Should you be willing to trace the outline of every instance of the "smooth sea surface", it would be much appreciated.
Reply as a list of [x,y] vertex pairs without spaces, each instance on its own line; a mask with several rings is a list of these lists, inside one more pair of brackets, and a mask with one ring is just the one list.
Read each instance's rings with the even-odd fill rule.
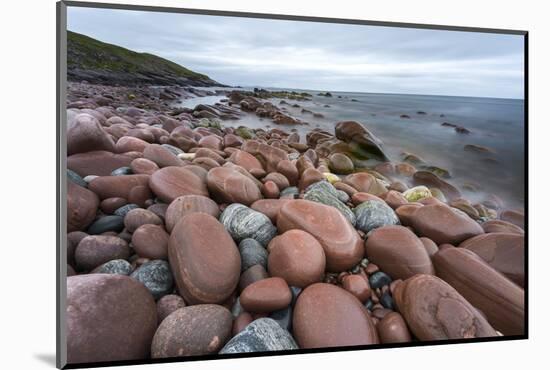
[[[351,120],[359,121],[383,142],[383,149],[394,162],[400,162],[404,151],[420,156],[427,164],[447,169],[452,177],[446,180],[459,188],[466,198],[473,202],[482,200],[487,193],[492,193],[502,198],[507,207],[524,209],[524,100],[513,99],[437,96],[339,92],[331,92],[332,97],[318,96],[319,91],[293,90],[310,92],[313,96],[311,101],[285,100],[290,104],[300,104],[299,109],[284,105],[291,115],[310,124],[301,126],[278,126],[268,119],[262,119],[252,114],[247,114],[238,121],[224,121],[224,126],[236,126],[243,125],[254,128],[278,127],[289,132],[291,128],[296,128],[305,142],[305,134],[316,126],[333,133],[335,124],[340,121]],[[182,106],[193,107],[199,103],[213,104],[225,96],[210,96],[183,100]],[[480,145],[491,149],[492,153],[475,153],[463,150],[466,144]],[[459,134],[451,127],[440,126],[444,121],[470,130],[471,134]],[[310,114],[301,112],[302,108],[323,114],[324,118],[315,118]],[[464,184],[473,184],[480,190],[471,192],[463,188]],[[269,99],[280,108],[280,99]],[[402,114],[409,115],[410,119],[399,118]],[[420,110],[427,114],[417,114]]]

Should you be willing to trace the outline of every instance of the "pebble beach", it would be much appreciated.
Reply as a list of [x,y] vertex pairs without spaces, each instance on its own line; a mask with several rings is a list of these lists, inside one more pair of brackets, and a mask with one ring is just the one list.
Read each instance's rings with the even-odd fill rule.
[[[68,363],[81,363],[356,346],[524,335],[525,225],[523,208],[494,194],[463,191],[446,168],[431,165],[413,153],[404,152],[398,160],[364,121],[342,120],[318,128],[312,121],[326,118],[322,113],[301,107],[314,97],[306,92],[227,88],[223,90],[156,86],[126,87],[69,81],[67,95],[67,289],[66,315]],[[484,155],[492,148],[468,143],[463,151]],[[215,103],[181,104],[188,100],[217,95]],[[469,128],[447,122],[443,127],[467,136]],[[246,125],[251,118],[262,120],[263,127]],[[292,107],[300,109],[301,115],[292,114]]]

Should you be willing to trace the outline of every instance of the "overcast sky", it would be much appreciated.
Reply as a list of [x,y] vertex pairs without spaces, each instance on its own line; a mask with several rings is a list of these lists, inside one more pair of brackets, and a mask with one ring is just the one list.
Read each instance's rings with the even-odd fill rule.
[[149,52],[173,61],[195,71],[206,74],[216,81],[230,85],[312,89],[317,90],[370,92],[523,98],[523,36],[352,25],[195,15],[68,7],[68,29],[110,43],[141,52]]

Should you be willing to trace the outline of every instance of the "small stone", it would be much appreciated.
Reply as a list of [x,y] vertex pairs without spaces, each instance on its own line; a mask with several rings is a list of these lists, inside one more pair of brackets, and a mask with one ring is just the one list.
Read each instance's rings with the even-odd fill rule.
[[369,299],[371,295],[371,291],[368,283],[366,279],[359,275],[346,275],[342,280],[342,285],[343,289],[344,289],[352,294],[363,303]]
[[157,215],[150,211],[141,208],[137,208],[132,210],[128,212],[124,218],[124,223],[125,227],[128,231],[132,233],[138,228],[143,225],[148,224],[162,225],[163,223],[161,219]]
[[252,266],[257,264],[261,265],[265,268],[267,268],[267,262],[268,254],[266,250],[260,243],[253,239],[248,238],[242,240],[239,244],[239,249],[241,257],[241,271],[245,271]]
[[114,215],[122,217],[124,217],[132,210],[140,208],[137,204],[127,204],[123,206],[118,208],[114,211]]
[[432,194],[429,189],[425,186],[416,186],[404,192],[403,195],[407,201],[412,202],[416,202],[425,198],[433,197],[432,196]]
[[76,184],[85,188],[88,186],[88,183],[77,173],[76,172],[69,169],[67,169],[67,179],[75,183]]
[[276,321],[282,328],[290,332],[292,329],[292,312],[293,314],[292,306],[289,306],[285,308],[277,311],[272,312],[269,317]]
[[110,176],[118,176],[129,175],[133,174],[133,172],[131,168],[126,166],[125,167],[121,167],[114,170],[110,173]]
[[260,318],[247,325],[246,328],[228,342],[219,353],[221,354],[238,353],[264,352],[271,351],[294,350],[298,348],[291,334],[285,330],[274,320],[270,318]]
[[369,282],[372,289],[376,289],[381,288],[386,285],[389,285],[392,281],[392,279],[386,274],[383,272],[379,271],[372,274],[369,278]]
[[123,259],[116,259],[107,262],[101,265],[94,269],[91,273],[115,274],[120,275],[130,275],[133,269],[131,264],[127,261]]
[[386,292],[382,294],[380,298],[380,302],[384,308],[391,309],[389,310],[394,310],[394,304],[392,296],[387,292]]
[[358,229],[366,233],[381,227],[389,225],[399,225],[400,223],[399,219],[391,207],[388,206],[385,202],[376,200],[368,200],[357,206],[353,211],[357,219],[356,226]]
[[316,202],[336,208],[352,225],[356,225],[356,219],[355,215],[339,198],[339,194],[332,184],[327,181],[320,181],[310,185],[305,191],[303,199]]
[[79,269],[89,271],[106,262],[116,259],[127,259],[131,253],[127,243],[122,239],[116,236],[98,235],[91,235],[82,239],[75,250],[75,260]]
[[280,192],[280,198],[288,198],[293,199],[297,198],[299,194],[299,190],[297,187],[293,186],[289,187],[288,187]]
[[239,280],[239,290],[241,291],[245,289],[249,285],[257,281],[267,278],[269,276],[266,270],[263,266],[258,264],[259,265],[254,265],[249,268],[242,273]]
[[266,246],[277,233],[277,228],[272,224],[270,219],[265,215],[241,204],[235,203],[225,208],[220,217],[220,221],[236,242],[239,242],[247,238],[253,239],[259,242],[261,245]]
[[204,196],[196,195],[186,195],[178,198],[171,202],[166,211],[166,229],[170,232],[181,218],[186,215],[195,212],[200,212],[208,214],[216,218],[218,218],[220,212],[217,204],[212,200]]
[[67,182],[67,232],[78,231],[82,231],[92,223],[96,215],[99,204],[99,200],[96,194],[91,191],[72,182]]
[[277,276],[283,278],[289,285],[303,288],[311,284],[321,281],[323,276],[326,264],[326,258],[322,245],[310,234],[302,230],[294,229],[285,232],[272,240],[268,247],[269,252],[268,261],[269,271],[272,276]]
[[146,224],[137,228],[132,235],[131,239],[133,247],[137,254],[141,257],[153,259],[162,259],[166,260],[168,256],[167,250],[168,246],[169,235],[161,225]]
[[171,292],[173,288],[173,278],[168,262],[161,260],[153,260],[142,265],[130,275],[146,286],[156,300]]
[[241,312],[235,319],[233,322],[232,335],[235,336],[241,332],[254,320],[251,314],[247,312]]
[[157,305],[158,323],[160,324],[165,318],[178,309],[182,308],[186,306],[185,302],[181,296],[174,294],[169,294],[164,296],[157,301]]
[[248,312],[262,313],[267,312],[272,312],[284,308],[290,304],[292,297],[290,290],[287,284],[282,278],[276,277],[266,278],[251,284],[244,289],[239,297],[242,307]]

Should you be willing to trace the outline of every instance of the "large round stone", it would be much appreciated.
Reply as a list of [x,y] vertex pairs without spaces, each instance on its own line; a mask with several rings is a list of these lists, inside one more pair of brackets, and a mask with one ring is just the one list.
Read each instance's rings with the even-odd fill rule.
[[484,233],[482,227],[463,212],[457,209],[449,207],[443,204],[434,204],[420,207],[414,211],[410,221],[412,226],[419,235],[428,237],[434,241],[437,245],[447,243],[457,245],[463,241],[474,236]]
[[95,151],[70,155],[67,159],[67,168],[72,170],[84,177],[89,175],[104,176],[108,176],[114,170],[121,167],[129,166],[134,157],[124,154],[117,154],[102,150]]
[[67,232],[80,231],[86,229],[93,221],[96,215],[99,204],[99,200],[96,194],[89,190],[74,183],[69,181],[67,184]]
[[269,243],[268,269],[271,276],[277,276],[282,278],[291,286],[296,286],[302,288],[322,280],[324,273],[326,262],[325,254],[322,245],[310,234],[301,230],[296,229],[287,231],[283,234],[276,237]]
[[141,139],[135,137],[129,136],[124,136],[117,140],[115,147],[117,153],[122,153],[134,151],[139,152],[143,152],[145,148],[149,145],[149,143]]
[[387,273],[394,279],[406,279],[416,274],[434,274],[434,269],[428,253],[421,240],[412,232],[407,227],[397,226],[386,226],[376,229],[369,235],[365,244],[366,254],[369,260],[379,266],[381,270]]
[[132,245],[137,254],[141,257],[153,259],[167,259],[167,253],[169,235],[161,225],[149,224],[145,224],[140,226],[133,232],[131,242],[132,240]]
[[340,287],[330,284],[318,283],[309,286],[299,295],[294,308],[293,321],[293,333],[300,348],[319,348],[374,344],[379,342],[376,329],[366,310],[358,299],[350,293]]
[[234,163],[244,168],[249,172],[254,169],[258,169],[263,170],[262,165],[258,159],[249,153],[241,150],[235,150],[231,155],[228,160],[229,161]]
[[385,316],[377,325],[377,329],[381,343],[387,344],[388,343],[394,343],[411,342],[411,336],[406,323],[402,316],[396,312],[391,312]]
[[524,287],[524,265],[525,251],[523,234],[509,233],[490,233],[486,234],[482,234],[466,240],[458,246],[470,250],[479,256],[493,268],[506,276],[520,286]]
[[489,220],[485,222],[481,225],[486,233],[507,233],[524,234],[524,230],[521,228],[509,222],[495,219],[496,220]]
[[80,270],[89,271],[109,261],[119,259],[127,259],[130,254],[130,250],[126,241],[116,236],[98,235],[91,236],[88,236],[82,239],[75,250],[75,258],[76,264]]
[[178,309],[165,318],[159,326],[154,336],[151,349],[151,358],[160,358],[204,355],[218,352],[229,339],[231,337],[232,321],[232,316],[230,311],[226,308],[222,306],[213,304],[201,304]]
[[152,191],[163,201],[167,203],[171,203],[175,199],[180,196],[189,195],[197,195],[208,196],[208,191],[204,182],[194,173],[188,169],[183,167],[174,167],[172,166],[163,168],[153,173],[150,178],[149,185]]
[[272,277],[270,278],[262,279],[247,286],[241,293],[239,298],[241,306],[248,312],[261,313],[266,313],[276,311],[285,308],[290,304],[292,297],[291,291],[284,279],[277,277]]
[[220,212],[217,204],[209,198],[199,195],[186,195],[177,198],[171,202],[166,211],[165,218],[167,231],[171,232],[174,227],[181,218],[187,214],[196,212],[200,212],[208,214],[216,218],[218,218]]
[[420,274],[412,277],[397,285],[393,296],[399,310],[415,337],[423,341],[432,340],[459,339],[469,338],[490,337],[498,335],[480,312],[473,306],[451,286],[444,281],[432,275],[424,275]]
[[140,208],[130,210],[125,216],[124,219],[124,223],[125,227],[128,232],[132,233],[136,230],[141,226],[147,224],[162,225],[163,223],[159,216],[152,212],[148,210]]
[[155,302],[151,294],[142,284],[127,276],[102,274],[92,274],[67,277],[66,322],[67,348],[67,360],[69,364],[96,362],[145,359],[149,357],[151,343],[157,326],[157,318]]
[[183,166],[184,162],[175,155],[168,149],[158,144],[150,144],[143,150],[143,157],[157,164],[160,168],[172,166]]
[[230,296],[238,284],[240,273],[240,258],[237,246],[222,224],[213,217],[203,213],[192,213],[183,217],[173,229],[170,237],[168,249],[169,259],[179,292],[188,304],[207,303],[220,303]]
[[250,207],[254,210],[264,214],[272,221],[272,223],[276,224],[279,210],[285,203],[291,201],[291,199],[260,199],[253,203]]
[[343,182],[349,185],[355,189],[359,192],[369,193],[378,196],[386,192],[386,190],[382,184],[372,175],[368,173],[364,172],[357,173],[346,176]]
[[146,175],[127,175],[123,176],[102,176],[96,178],[89,183],[89,189],[98,195],[100,199],[104,199],[118,197],[128,199],[130,192],[134,187],[141,186],[147,186],[150,176]]
[[83,113],[77,115],[74,119],[68,120],[67,135],[67,155],[98,150],[105,150],[111,152],[115,152],[115,144],[112,138],[103,128],[97,119],[89,114]]
[[221,203],[240,203],[246,205],[250,205],[254,202],[262,197],[259,187],[255,184],[253,180],[233,169],[228,167],[217,167],[212,169],[208,172],[207,181],[208,189],[216,200]]
[[340,153],[333,153],[329,158],[329,167],[334,173],[339,174],[348,174],[354,171],[354,165],[350,158],[344,154]]
[[246,326],[243,330],[229,341],[222,349],[219,353],[223,354],[260,352],[291,350],[299,349],[295,341],[291,334],[280,326],[276,321],[270,318],[259,318]]
[[320,243],[324,250],[326,258],[326,267],[329,271],[338,272],[349,269],[356,265],[360,261],[364,254],[364,250],[362,241],[358,233],[341,213],[335,208],[314,202],[303,200],[295,200],[287,203],[280,209],[277,221],[277,226],[280,234],[292,229],[299,229],[307,232],[315,237]]
[[493,327],[505,335],[524,335],[524,290],[494,269],[473,252],[463,248],[447,248],[436,253],[432,258],[438,276],[444,280],[453,287],[470,303],[483,312]]

